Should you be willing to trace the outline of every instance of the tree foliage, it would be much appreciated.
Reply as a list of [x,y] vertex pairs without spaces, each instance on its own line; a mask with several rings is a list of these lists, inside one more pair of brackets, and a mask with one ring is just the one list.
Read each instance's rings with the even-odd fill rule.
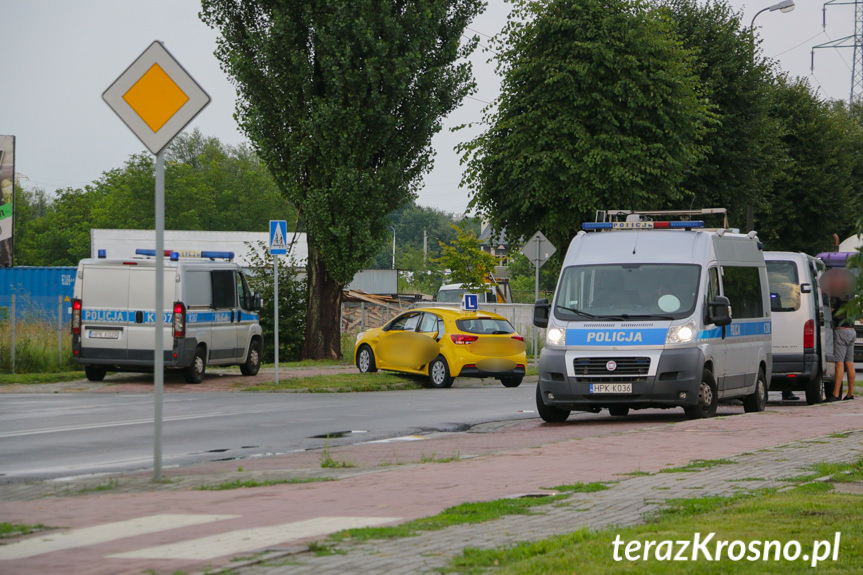
[[495,229],[506,228],[508,236],[516,241],[541,228],[553,243],[564,246],[584,219],[592,219],[597,208],[646,208],[676,203],[684,197],[680,182],[704,153],[702,138],[712,118],[700,90],[694,57],[674,36],[672,24],[639,0],[516,0],[511,17],[496,45],[503,90],[495,105],[486,110],[487,131],[461,147],[467,166],[465,181],[474,194],[470,204],[491,221]]
[[[233,231],[266,230],[270,219],[285,219],[294,224],[297,212],[279,195],[270,175],[252,151],[246,146],[231,147],[195,131],[177,137],[167,149],[165,173],[165,229]],[[76,265],[79,260],[90,255],[90,228],[154,229],[155,166],[151,154],[142,153],[130,157],[123,167],[105,172],[99,180],[83,188],[60,189],[52,200],[41,190],[25,190],[18,196],[16,226],[16,264],[21,265]]]
[[844,103],[825,102],[817,99],[806,80],[778,77],[772,93],[771,112],[780,123],[782,132],[776,143],[782,154],[773,185],[766,195],[757,219],[759,235],[769,249],[802,251],[814,254],[831,249],[833,232],[844,238],[853,232],[863,204],[861,193],[863,167],[863,127]]
[[[281,257],[278,268],[279,310],[279,358],[280,362],[300,359],[304,343],[306,298],[307,290],[305,278],[298,275],[296,262]],[[274,348],[265,344],[274,341],[275,323],[275,311],[274,307],[275,291],[273,258],[263,241],[256,244],[248,244],[249,251],[250,273],[248,277],[251,290],[262,296],[264,307],[258,312],[264,338],[263,361],[274,362]]]
[[464,230],[454,225],[458,236],[449,244],[440,244],[441,256],[433,260],[447,271],[448,280],[453,283],[461,283],[467,290],[486,290],[486,279],[494,272],[494,268],[497,262],[494,256],[480,249],[480,243],[475,233],[471,231]]
[[474,49],[475,41],[460,45],[465,26],[483,9],[481,0],[419,0],[408,2],[377,0],[312,0],[301,2],[286,0],[204,0],[201,16],[205,23],[221,32],[216,55],[238,88],[237,120],[269,168],[285,197],[299,210],[309,246],[308,274],[310,288],[305,356],[316,358],[341,356],[338,325],[341,288],[376,254],[387,231],[386,216],[412,198],[420,177],[431,165],[430,139],[440,128],[440,118],[453,110],[473,87],[469,64],[457,61]]
[[773,76],[772,64],[759,53],[754,31],[743,27],[741,13],[733,11],[726,0],[703,2],[695,0],[666,0],[660,10],[674,23],[674,32],[686,48],[693,51],[702,92],[710,102],[715,119],[705,140],[705,153],[681,183],[692,194],[691,205],[695,207],[727,207],[730,222],[743,230],[747,206],[761,209],[766,194],[771,189],[776,165],[780,158],[780,151],[775,144],[780,127],[770,110]]

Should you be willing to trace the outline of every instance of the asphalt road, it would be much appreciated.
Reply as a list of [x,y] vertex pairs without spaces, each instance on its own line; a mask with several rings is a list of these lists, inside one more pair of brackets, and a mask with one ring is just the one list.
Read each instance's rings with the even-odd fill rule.
[[[264,393],[192,393],[164,395],[163,452],[162,460],[164,468],[220,460],[267,456],[308,449],[370,441],[436,431],[458,431],[479,423],[534,417],[534,384],[513,389],[496,387],[339,394]],[[150,394],[118,394],[74,393],[70,394],[4,394],[0,406],[0,483],[152,469],[154,453],[154,403]]]

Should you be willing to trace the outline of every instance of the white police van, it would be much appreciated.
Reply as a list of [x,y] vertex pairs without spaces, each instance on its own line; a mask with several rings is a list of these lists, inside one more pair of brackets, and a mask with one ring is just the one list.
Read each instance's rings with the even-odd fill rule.
[[605,407],[612,415],[625,416],[630,409],[682,407],[689,418],[713,417],[720,399],[741,398],[746,412],[764,410],[772,367],[770,304],[766,268],[760,244],[754,232],[744,235],[728,229],[706,231],[701,221],[648,221],[634,214],[625,222],[587,222],[571,243],[564,260],[553,303],[539,299],[534,308],[534,325],[548,328],[540,359],[536,401],[539,413],[546,422],[564,422],[573,410],[598,412]]
[[[245,275],[233,259],[233,252],[201,252],[197,258],[180,258],[176,252],[166,251],[164,265],[165,330],[163,351],[165,368],[182,369],[187,383],[201,382],[207,365],[240,365],[243,375],[255,375],[260,367],[263,340],[258,313],[261,307],[261,298],[250,290]],[[72,307],[73,358],[78,363],[84,365],[87,378],[92,381],[102,381],[107,371],[152,371],[154,364],[155,330],[155,250],[138,249],[135,259],[106,259],[100,250],[100,257],[81,260],[78,265]]]

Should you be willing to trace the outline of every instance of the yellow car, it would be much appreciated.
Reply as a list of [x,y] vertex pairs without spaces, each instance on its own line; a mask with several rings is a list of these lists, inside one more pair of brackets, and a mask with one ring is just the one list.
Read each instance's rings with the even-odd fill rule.
[[428,376],[432,387],[443,388],[450,387],[455,377],[495,377],[506,387],[517,387],[525,376],[526,356],[524,338],[516,332],[507,319],[497,314],[480,311],[464,311],[452,308],[417,308],[401,314],[382,327],[365,331],[358,335],[354,355],[356,365],[362,373],[374,372],[380,369]]

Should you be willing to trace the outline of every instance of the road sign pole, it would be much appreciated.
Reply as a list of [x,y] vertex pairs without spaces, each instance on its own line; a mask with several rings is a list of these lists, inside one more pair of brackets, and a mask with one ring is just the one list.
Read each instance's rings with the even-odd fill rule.
[[275,382],[277,387],[279,383],[279,306],[278,283],[278,262],[279,258],[278,254],[273,256],[274,264],[274,336]]
[[163,348],[164,330],[164,204],[164,149],[156,155],[155,192],[156,257],[155,314],[154,375],[155,404],[154,415],[154,482],[161,481],[162,463],[163,386],[164,382],[164,352]]

